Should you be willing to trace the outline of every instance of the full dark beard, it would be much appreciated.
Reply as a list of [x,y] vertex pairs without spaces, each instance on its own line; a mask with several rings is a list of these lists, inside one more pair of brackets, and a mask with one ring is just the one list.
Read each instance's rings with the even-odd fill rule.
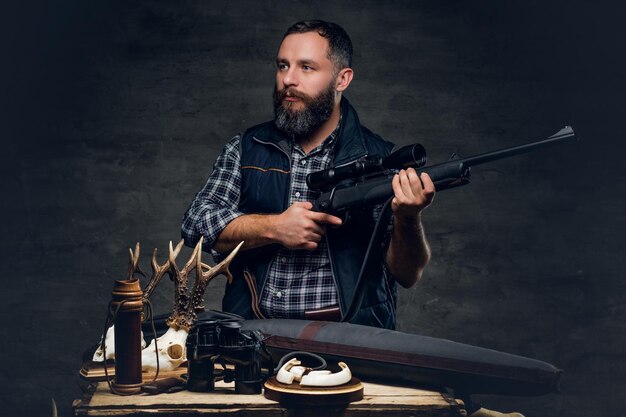
[[304,108],[301,110],[293,110],[291,104],[287,102],[282,102],[289,89],[278,90],[274,87],[273,99],[275,120],[274,121],[278,129],[293,137],[305,135],[309,133],[329,119],[333,111],[335,94],[333,85],[332,83],[316,97],[313,97],[291,90],[290,94],[303,100]]

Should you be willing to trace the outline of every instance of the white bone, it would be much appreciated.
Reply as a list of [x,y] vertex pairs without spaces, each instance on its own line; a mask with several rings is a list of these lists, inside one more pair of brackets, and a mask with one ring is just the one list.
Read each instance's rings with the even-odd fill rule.
[[306,386],[336,386],[348,383],[352,377],[351,373],[347,365],[343,362],[337,363],[342,370],[336,373],[331,373],[324,371],[313,371],[303,377],[299,385]]
[[[104,360],[115,359],[114,326],[112,326],[107,330],[105,338],[106,358],[104,358],[104,352],[102,349],[102,336],[100,342],[97,349],[94,353],[92,360],[94,362],[103,362]],[[143,333],[140,334],[141,340],[141,347],[142,349],[146,347],[146,343],[143,337]]]
[[310,370],[311,369],[306,367],[300,366],[293,366],[289,371],[290,373],[294,375],[294,380],[298,382],[300,382],[302,377],[306,372]]
[[287,362],[282,366],[278,372],[276,377],[277,381],[286,384],[292,384],[294,380],[296,375],[290,371],[294,366],[302,364],[301,362],[295,358],[293,358]]
[[166,333],[157,339],[157,343],[158,351],[155,347],[154,339],[149,346],[142,350],[142,371],[156,371],[157,367],[156,355],[158,354],[159,362],[159,369],[165,371],[173,370],[180,366],[186,359],[186,340],[188,332],[182,328],[176,329],[173,327],[169,327]]
[[315,376],[330,375],[332,371],[328,370],[313,370],[306,375],[310,375]]

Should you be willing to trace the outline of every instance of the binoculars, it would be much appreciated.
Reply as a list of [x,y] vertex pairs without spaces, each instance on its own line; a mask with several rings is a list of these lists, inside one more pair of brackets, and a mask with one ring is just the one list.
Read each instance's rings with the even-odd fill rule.
[[[271,356],[265,347],[260,332],[241,330],[242,323],[238,320],[209,319],[198,321],[190,330],[186,343],[188,369],[187,390],[197,392],[206,392],[215,390],[215,380],[223,380],[227,382],[235,381],[235,392],[241,394],[261,394],[262,386],[268,375],[262,372],[263,366],[271,372],[274,368]],[[221,370],[215,368],[216,363],[221,366]]]

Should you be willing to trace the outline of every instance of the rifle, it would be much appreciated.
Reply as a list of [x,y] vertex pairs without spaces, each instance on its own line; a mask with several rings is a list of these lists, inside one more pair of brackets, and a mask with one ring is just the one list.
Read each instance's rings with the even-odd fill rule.
[[434,183],[437,192],[470,183],[470,167],[532,151],[536,149],[566,142],[575,139],[572,127],[566,126],[560,131],[546,139],[496,151],[484,153],[466,158],[455,158],[442,163],[424,167],[426,160],[425,149],[419,144],[408,145],[383,158],[375,156],[367,156],[347,164],[307,175],[307,184],[310,189],[321,191],[321,195],[313,203],[314,210],[341,216],[346,219],[349,209],[371,206],[386,202],[371,236],[356,284],[353,297],[342,317],[341,321],[348,322],[354,318],[359,310],[368,286],[376,281],[378,270],[376,266],[382,261],[383,251],[379,250],[388,223],[391,217],[391,207],[389,203],[394,194],[391,183],[394,175],[401,169],[413,167],[419,172],[428,173]]
[[464,158],[453,157],[449,161],[425,167],[426,154],[422,145],[416,144],[405,146],[385,157],[367,156],[345,165],[313,173],[307,176],[307,184],[311,190],[321,191],[321,195],[313,202],[313,210],[338,215],[344,215],[349,209],[372,206],[383,203],[394,195],[391,183],[394,175],[401,169],[412,167],[419,173],[425,172],[431,177],[437,192],[470,183],[470,167],[528,152],[575,139],[574,131],[570,126],[566,126],[547,139]]

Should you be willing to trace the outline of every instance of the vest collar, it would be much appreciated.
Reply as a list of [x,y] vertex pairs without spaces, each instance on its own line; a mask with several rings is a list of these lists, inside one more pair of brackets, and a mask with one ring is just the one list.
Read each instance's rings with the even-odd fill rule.
[[[340,104],[341,108],[342,120],[335,147],[335,155],[333,165],[337,166],[359,158],[368,154],[368,149],[366,145],[358,116],[355,110],[346,98],[343,96]],[[291,142],[290,138],[276,127],[273,122],[265,123],[262,128],[254,132],[254,138],[263,143],[272,143],[284,150],[287,144]]]

